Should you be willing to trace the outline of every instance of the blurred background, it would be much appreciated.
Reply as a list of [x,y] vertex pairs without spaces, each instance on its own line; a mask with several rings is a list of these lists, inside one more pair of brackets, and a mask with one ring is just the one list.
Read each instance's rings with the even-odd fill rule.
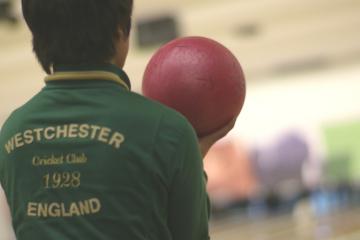
[[[360,240],[360,0],[354,0],[221,0],[135,0],[134,24],[131,39],[132,45],[125,69],[132,80],[133,90],[141,93],[141,79],[146,65],[152,55],[165,42],[180,36],[205,36],[220,42],[231,50],[241,62],[247,80],[247,95],[245,105],[233,131],[211,149],[205,160],[205,168],[209,177],[208,190],[213,206],[211,225],[212,239],[216,240],[321,239]],[[33,96],[42,88],[44,75],[31,51],[31,37],[21,17],[20,1],[0,0],[0,127],[11,112]],[[6,222],[6,207],[0,205],[0,240],[12,239]]]

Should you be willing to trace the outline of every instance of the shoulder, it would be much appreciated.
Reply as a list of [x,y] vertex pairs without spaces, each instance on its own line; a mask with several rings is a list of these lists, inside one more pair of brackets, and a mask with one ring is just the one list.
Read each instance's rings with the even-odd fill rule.
[[141,123],[144,128],[150,129],[150,128],[154,130],[154,143],[163,146],[164,144],[169,146],[171,145],[174,151],[180,148],[189,148],[193,149],[198,147],[197,138],[195,131],[189,121],[180,113],[173,109],[166,106],[161,103],[147,98],[141,95],[135,93],[133,97],[137,100],[131,102],[139,102],[131,105],[138,109],[142,108],[142,111],[136,111],[136,114],[140,114],[141,116],[134,119],[142,119]]
[[36,94],[26,102],[22,105],[12,111],[6,119],[0,128],[0,142],[6,141],[15,134],[22,130],[21,129],[23,125],[24,119],[29,118],[27,117],[31,116],[34,111],[34,106],[36,106],[39,101],[42,91],[40,91],[40,92]]
[[15,110],[8,116],[8,117],[3,124],[0,129],[0,142],[4,141],[6,138],[15,133],[13,132],[16,131],[17,127],[15,127],[19,124],[17,124],[21,118],[20,108]]
[[159,126],[163,129],[174,129],[172,130],[178,133],[175,135],[191,135],[191,137],[195,137],[195,132],[192,126],[186,118],[185,116],[173,109],[161,103],[147,98],[138,94],[137,93],[137,97],[142,99],[142,101],[146,102],[146,106],[149,110],[153,112],[157,112],[161,117],[160,122],[161,126]]
[[33,98],[21,106],[12,111],[6,119],[2,126],[1,127],[0,131],[2,136],[7,135],[5,134],[10,133],[17,130],[19,127],[24,118],[30,114],[32,110],[29,106],[33,100]]

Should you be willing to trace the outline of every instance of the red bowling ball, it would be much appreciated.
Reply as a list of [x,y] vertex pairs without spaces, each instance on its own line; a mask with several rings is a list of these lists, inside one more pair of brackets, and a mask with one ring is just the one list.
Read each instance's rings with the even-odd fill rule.
[[224,126],[240,113],[244,102],[246,89],[244,75],[240,63],[232,53],[225,47],[216,41],[202,37],[186,37],[173,40],[159,49],[150,60],[147,66],[143,77],[142,88],[143,95],[160,102],[176,110],[181,113],[187,118],[194,128],[199,136],[204,136],[211,133]]

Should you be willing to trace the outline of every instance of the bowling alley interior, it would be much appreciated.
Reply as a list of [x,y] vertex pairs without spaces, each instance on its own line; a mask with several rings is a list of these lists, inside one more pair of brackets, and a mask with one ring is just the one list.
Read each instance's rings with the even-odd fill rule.
[[[124,69],[131,79],[132,90],[140,94],[143,74],[150,57],[164,44],[176,38],[188,36],[202,36],[216,40],[228,48],[240,62],[246,79],[246,96],[244,105],[233,130],[212,147],[204,159],[204,167],[208,176],[207,189],[211,203],[210,233],[212,240],[360,240],[360,30],[360,0],[305,0],[301,1],[285,0],[134,0],[133,22],[130,51]],[[43,88],[45,75],[32,52],[31,36],[21,16],[21,0],[0,0],[0,127],[11,113]],[[0,190],[0,240],[15,240],[4,194]]]

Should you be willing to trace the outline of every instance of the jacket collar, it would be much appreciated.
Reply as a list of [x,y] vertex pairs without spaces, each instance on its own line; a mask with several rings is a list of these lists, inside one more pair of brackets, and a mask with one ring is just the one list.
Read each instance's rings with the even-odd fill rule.
[[114,65],[108,64],[110,65],[92,66],[54,66],[54,73],[45,77],[45,82],[61,81],[65,81],[94,80],[104,80],[116,82],[126,89],[130,91],[131,89],[131,84],[129,79],[127,75],[123,70],[119,68]]

